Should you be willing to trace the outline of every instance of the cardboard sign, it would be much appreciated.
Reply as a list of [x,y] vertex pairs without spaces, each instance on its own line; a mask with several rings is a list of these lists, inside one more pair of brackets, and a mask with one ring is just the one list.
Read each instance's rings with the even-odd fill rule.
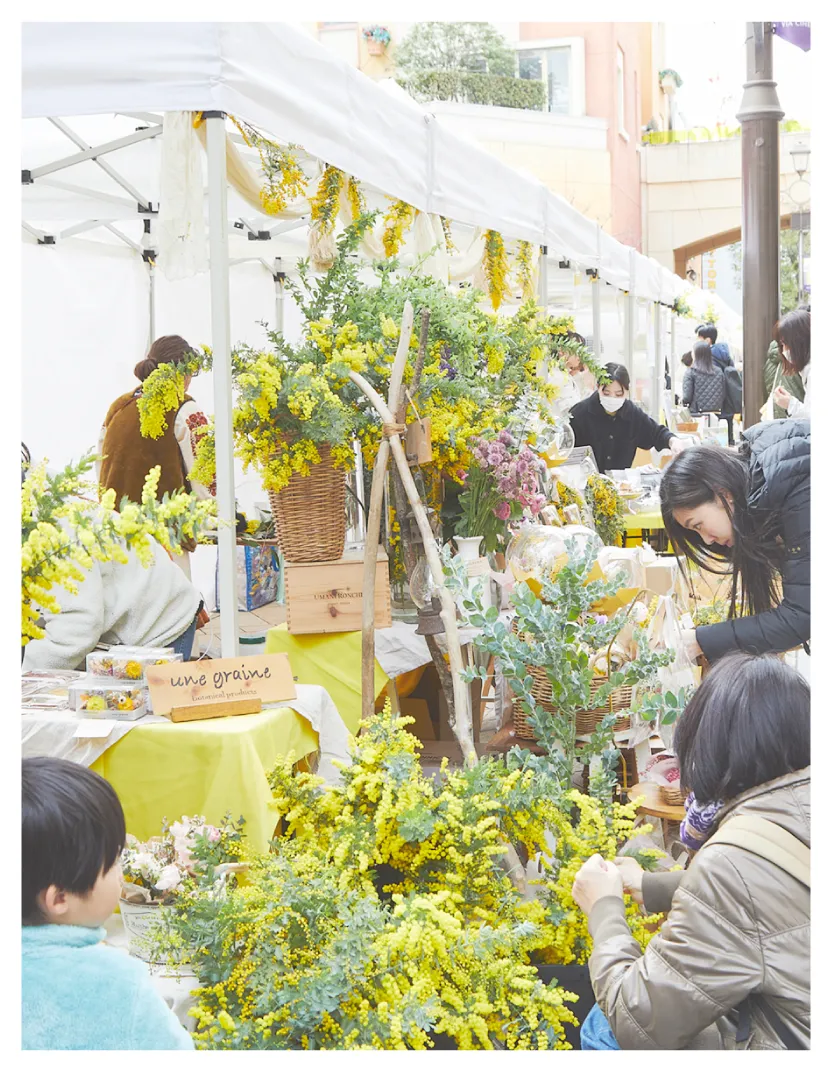
[[174,708],[215,707],[219,704],[233,704],[236,709],[232,713],[242,713],[241,706],[247,701],[252,710],[259,710],[259,705],[294,699],[296,692],[288,657],[285,653],[150,666],[145,669],[154,713],[168,717]]
[[405,452],[409,465],[413,466],[429,464],[432,460],[431,418],[423,418],[417,421],[410,422],[406,427]]

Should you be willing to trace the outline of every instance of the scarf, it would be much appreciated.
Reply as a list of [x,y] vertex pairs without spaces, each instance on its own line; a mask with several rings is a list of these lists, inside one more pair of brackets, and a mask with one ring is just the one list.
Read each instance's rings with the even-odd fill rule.
[[686,847],[695,851],[701,848],[713,831],[716,818],[723,805],[722,801],[701,803],[697,801],[691,792],[685,802],[686,815],[680,826],[680,839]]

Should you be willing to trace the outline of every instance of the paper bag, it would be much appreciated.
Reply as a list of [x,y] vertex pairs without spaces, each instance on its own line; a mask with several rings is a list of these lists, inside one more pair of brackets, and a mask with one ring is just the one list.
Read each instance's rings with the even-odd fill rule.
[[[672,665],[659,669],[658,678],[662,690],[678,693],[681,688],[692,689],[697,685],[696,669],[695,664],[688,655],[682,640],[682,629],[673,599],[669,596],[660,596],[655,614],[648,631],[648,643],[653,650],[675,651],[675,657]],[[659,725],[657,729],[667,749],[672,747],[674,725]]]

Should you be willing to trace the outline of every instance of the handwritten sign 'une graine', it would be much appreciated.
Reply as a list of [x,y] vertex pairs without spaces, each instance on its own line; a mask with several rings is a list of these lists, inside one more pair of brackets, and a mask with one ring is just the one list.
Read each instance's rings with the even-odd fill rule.
[[258,709],[257,700],[262,704],[294,699],[296,692],[288,657],[282,653],[276,654],[160,665],[145,668],[154,713],[168,717],[173,709],[252,701],[252,709]]

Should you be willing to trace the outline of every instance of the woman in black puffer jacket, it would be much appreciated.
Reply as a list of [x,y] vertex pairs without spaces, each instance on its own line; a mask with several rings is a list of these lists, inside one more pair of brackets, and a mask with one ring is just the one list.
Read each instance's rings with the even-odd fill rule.
[[660,490],[664,524],[678,557],[690,560],[707,572],[733,576],[728,621],[691,630],[685,638],[690,655],[704,654],[711,662],[730,651],[741,650],[752,654],[781,653],[802,645],[808,651],[810,632],[810,422],[801,420],[763,422],[743,432],[738,451],[706,446],[692,447],[666,466]]

